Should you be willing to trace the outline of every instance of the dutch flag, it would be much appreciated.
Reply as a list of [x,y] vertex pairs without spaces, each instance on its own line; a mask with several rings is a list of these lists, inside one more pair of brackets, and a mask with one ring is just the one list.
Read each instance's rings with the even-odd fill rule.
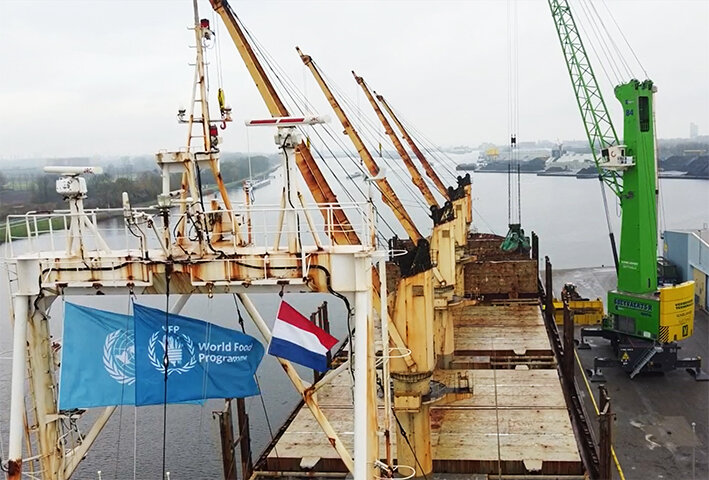
[[337,343],[337,339],[333,337],[315,325],[286,302],[282,300],[272,332],[272,338],[269,346],[268,353],[281,358],[286,359],[321,372],[328,370],[326,353]]

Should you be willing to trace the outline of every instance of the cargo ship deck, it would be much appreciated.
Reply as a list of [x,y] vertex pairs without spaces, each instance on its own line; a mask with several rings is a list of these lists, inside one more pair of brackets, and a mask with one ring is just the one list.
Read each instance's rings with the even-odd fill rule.
[[[455,352],[445,368],[435,368],[431,382],[431,386],[462,387],[469,393],[449,393],[446,401],[432,405],[430,415],[433,464],[433,478],[456,478],[457,474],[466,474],[464,478],[508,476],[570,478],[583,478],[584,468],[562,389],[557,367],[537,295],[536,260],[520,257],[508,258],[498,253],[499,239],[480,237],[464,262],[476,270],[485,269],[485,276],[466,276],[466,292],[475,292],[475,298],[460,299],[449,307],[454,323]],[[301,405],[286,423],[277,437],[255,466],[255,476],[262,478],[313,476],[338,478],[346,476],[347,469],[308,408]],[[345,371],[317,392],[318,403],[350,452],[353,442],[352,385],[349,372]],[[379,425],[383,422],[385,412],[380,398]],[[494,247],[486,255],[481,243]],[[384,439],[380,436],[380,452],[385,452]],[[392,458],[396,458],[396,447],[392,441]],[[502,296],[503,291],[514,292]]]

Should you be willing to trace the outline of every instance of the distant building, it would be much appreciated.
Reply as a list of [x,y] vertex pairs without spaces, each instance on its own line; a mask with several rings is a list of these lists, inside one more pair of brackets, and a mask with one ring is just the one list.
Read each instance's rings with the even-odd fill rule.
[[698,125],[692,122],[690,122],[689,133],[689,137],[690,139],[694,139],[698,137]]

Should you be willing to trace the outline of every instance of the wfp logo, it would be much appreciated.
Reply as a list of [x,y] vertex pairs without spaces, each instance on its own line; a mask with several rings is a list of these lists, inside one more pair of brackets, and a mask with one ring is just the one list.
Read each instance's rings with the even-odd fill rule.
[[[167,334],[165,334],[164,329],[156,331],[150,338],[148,346],[148,355],[150,363],[160,372],[164,373],[167,367],[167,374],[178,373],[180,374],[185,373],[192,369],[197,363],[194,353],[194,344],[190,337],[179,332],[179,326],[169,326]],[[159,345],[161,351],[156,351]]]
[[132,331],[119,329],[112,332],[106,336],[103,350],[103,361],[104,367],[109,375],[120,384],[132,385],[135,381],[135,354],[134,335]]

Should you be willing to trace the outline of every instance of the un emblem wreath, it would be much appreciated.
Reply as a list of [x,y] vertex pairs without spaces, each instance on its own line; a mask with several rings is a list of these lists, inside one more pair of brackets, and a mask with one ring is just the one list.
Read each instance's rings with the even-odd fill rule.
[[[197,364],[194,353],[194,345],[191,339],[186,334],[180,334],[190,355],[190,361],[185,365],[177,367],[178,366],[173,367],[167,366],[167,373],[169,375],[175,372],[182,374],[188,372]],[[155,352],[155,346],[160,335],[165,335],[160,331],[156,331],[150,338],[148,346],[148,355],[150,363],[159,371],[164,373],[166,366],[161,362],[158,359]],[[166,356],[168,347],[167,342],[170,335],[166,335],[165,345],[163,346]]]
[[107,335],[104,345],[103,352],[103,363],[106,370],[113,379],[122,384],[132,385],[135,381],[135,375],[129,375],[117,362],[113,350],[114,346],[117,342],[121,335],[125,334],[126,332],[122,330],[117,330]]

